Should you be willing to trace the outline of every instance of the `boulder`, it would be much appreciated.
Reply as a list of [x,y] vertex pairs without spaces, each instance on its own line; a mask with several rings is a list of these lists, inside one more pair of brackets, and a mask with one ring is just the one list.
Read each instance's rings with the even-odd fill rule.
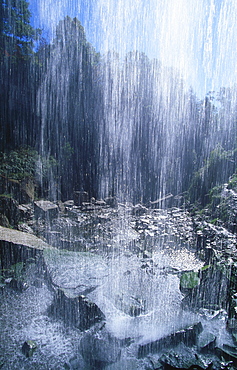
[[35,341],[31,340],[27,340],[27,342],[26,340],[22,346],[22,352],[26,357],[30,357],[33,356],[34,353],[37,348],[37,345]]
[[20,279],[12,278],[10,279],[9,280],[9,284],[10,288],[14,289],[15,291],[23,293],[22,292],[24,291],[29,287],[26,281]]
[[74,191],[74,205],[77,206],[82,206],[84,202],[89,202],[89,194],[87,192],[83,191]]
[[71,298],[66,295],[64,291],[59,289],[56,293],[54,300],[48,311],[49,315],[57,319],[62,319],[68,327],[73,326],[83,331],[89,329],[92,325],[105,319],[105,316],[96,304],[92,302],[86,297],[81,295],[75,298]]
[[53,219],[58,217],[59,210],[57,205],[49,201],[41,200],[39,201],[35,201],[34,204],[34,214],[36,219],[43,218],[41,219],[49,220],[49,221]]
[[80,349],[83,357],[87,363],[91,366],[97,366],[98,369],[103,368],[102,366],[113,363],[119,360],[121,353],[121,347],[123,346],[123,342],[111,334],[103,327],[101,329],[94,331],[86,333],[82,338],[80,344]]
[[208,353],[210,351],[214,350],[214,349],[216,346],[216,339],[217,339],[215,335],[211,333],[203,331],[200,335],[198,339],[197,345],[200,351],[200,352],[204,353]]
[[231,361],[234,366],[237,366],[237,351],[235,347],[231,347],[227,345],[224,345],[223,348],[221,348],[217,347],[215,351],[218,356],[222,359],[223,358],[227,361]]
[[74,200],[68,200],[63,203],[63,204],[66,209],[68,208],[72,208],[74,205]]
[[79,355],[72,357],[68,362],[64,364],[64,366],[65,370],[71,370],[86,369],[86,365],[84,359]]
[[118,206],[118,202],[116,197],[114,196],[115,197],[110,196],[112,197],[108,197],[104,199],[104,200],[108,206],[112,207],[113,208],[117,207]]
[[132,210],[132,214],[136,216],[140,216],[146,213],[147,213],[147,208],[144,206],[140,204],[136,204],[133,208]]

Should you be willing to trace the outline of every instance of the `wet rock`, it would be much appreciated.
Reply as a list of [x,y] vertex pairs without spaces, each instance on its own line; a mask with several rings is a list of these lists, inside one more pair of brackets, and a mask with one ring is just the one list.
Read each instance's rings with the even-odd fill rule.
[[198,286],[200,282],[200,279],[198,275],[198,272],[194,271],[188,271],[190,272],[185,272],[181,275],[180,282],[180,286],[181,292],[184,292],[189,289],[192,289]]
[[108,206],[113,207],[111,208],[116,208],[118,205],[117,198],[115,197],[108,197],[104,199],[104,200]]
[[49,201],[41,200],[39,201],[34,202],[34,214],[36,219],[43,218],[41,219],[49,220],[49,221],[53,219],[58,217],[59,210],[57,205]]
[[60,200],[58,200],[57,203],[58,207],[60,212],[65,213],[66,209],[65,204]]
[[24,261],[28,260],[29,258],[33,258],[41,253],[42,253],[43,249],[50,249],[50,246],[44,242],[40,239],[33,235],[16,230],[2,227],[0,225],[0,251],[1,263],[2,269],[8,269],[12,265]]
[[227,330],[231,333],[233,340],[236,346],[237,344],[237,319],[235,318],[229,318],[227,322]]
[[82,331],[90,328],[92,325],[105,319],[104,315],[97,305],[84,296],[79,296],[75,298],[71,298],[66,295],[62,290],[58,290],[55,297],[53,302],[48,311],[49,315],[51,315],[57,319],[63,319],[67,326],[74,326]]
[[155,341],[144,344],[139,345],[138,352],[138,357],[140,358],[144,357],[148,354],[151,353],[155,353],[159,351],[164,348],[168,348],[176,346],[181,343],[183,343],[188,346],[196,345],[198,337],[198,335],[202,332],[203,328],[201,323],[197,323],[197,324],[176,332],[167,336],[162,338]]
[[103,200],[94,200],[93,204],[96,206],[100,207],[104,207],[108,204]]
[[218,310],[222,308],[226,309],[228,304],[228,298],[229,276],[229,272],[224,265],[215,264],[215,265],[206,266],[202,269],[199,272],[200,281],[198,285],[192,288],[186,290],[187,294],[182,301],[183,307],[187,307],[195,309],[201,308],[201,307],[209,309]]
[[64,364],[64,368],[67,370],[71,370],[86,369],[86,365],[84,359],[80,356],[76,356],[72,358],[68,362]]
[[147,311],[147,304],[146,300],[138,297],[133,296],[125,295],[125,291],[124,293],[119,294],[115,297],[114,302],[115,306],[124,312],[132,317],[136,317],[146,313]]
[[1,195],[0,198],[0,213],[4,215],[9,221],[9,222],[12,226],[16,226],[18,223],[20,219],[20,212],[18,206],[18,202],[11,197],[9,196]]
[[140,204],[138,204],[134,206],[132,210],[132,214],[138,216],[145,214],[147,212],[147,208],[144,206]]
[[235,347],[231,347],[226,345],[224,345],[223,348],[216,347],[215,352],[218,356],[219,358],[223,358],[227,361],[231,361],[234,366],[237,366],[237,351]]
[[199,349],[202,353],[207,353],[210,351],[214,350],[214,349],[216,346],[216,337],[214,334],[207,332],[203,331],[200,335],[198,339],[197,345]]
[[27,357],[32,357],[34,353],[37,348],[37,345],[35,341],[31,340],[27,340],[27,342],[26,340],[22,346],[22,353]]
[[166,370],[201,370],[214,369],[216,370],[222,367],[212,367],[214,361],[210,360],[209,361],[202,355],[198,354],[195,350],[187,347],[181,344],[174,350],[169,351],[168,353],[164,353],[159,359],[159,361],[163,366],[159,369]]
[[0,213],[0,226],[2,226],[8,228],[10,227],[10,224],[8,218],[4,215]]
[[75,298],[81,295],[88,295],[88,293],[96,289],[104,283],[108,273],[108,266],[102,257],[91,253],[77,252],[53,249],[48,250],[44,249],[44,259],[49,279],[54,287],[58,288],[64,291],[67,297]]
[[33,214],[33,208],[31,204],[20,204],[18,208],[20,212],[20,216],[21,220],[29,220]]
[[98,369],[102,368],[108,364],[114,363],[118,361],[120,357],[121,353],[121,349],[123,345],[122,341],[112,335],[104,328],[96,331],[86,333],[82,338],[80,345],[80,349],[83,357],[88,364],[92,366],[97,366],[94,368]]
[[10,288],[11,288],[15,290],[22,293],[24,291],[29,288],[29,286],[26,281],[14,278],[12,278],[9,283]]
[[34,233],[33,229],[26,223],[20,223],[18,226],[18,230],[24,232],[28,233],[33,235]]
[[145,370],[158,369],[158,367],[152,367],[151,369],[151,365],[150,361],[147,361],[144,365],[144,361],[142,361],[142,362],[134,358],[129,358],[123,359],[121,358],[118,362],[111,364],[110,364],[106,366],[106,370],[117,370],[121,369],[132,370],[137,369],[141,370]]
[[75,191],[73,195],[74,205],[77,206],[82,206],[84,202],[89,202],[89,194],[87,192],[83,191]]
[[74,200],[68,200],[63,203],[64,207],[68,208],[72,208],[74,205]]

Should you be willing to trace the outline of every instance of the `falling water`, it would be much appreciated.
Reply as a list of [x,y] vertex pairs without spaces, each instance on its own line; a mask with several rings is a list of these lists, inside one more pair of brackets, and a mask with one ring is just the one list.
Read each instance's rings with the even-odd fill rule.
[[[190,344],[194,360],[200,357],[204,369],[216,358],[216,352],[202,359],[200,345],[196,341],[201,324],[204,329],[204,336],[215,338],[215,346],[233,345],[232,337],[225,331],[228,304],[229,270],[213,267],[222,245],[233,248],[236,238],[235,233],[207,221],[204,211],[202,221],[197,217],[194,223],[186,205],[199,201],[203,206],[207,206],[207,194],[210,190],[227,182],[236,169],[236,117],[237,90],[236,85],[237,5],[234,0],[145,0],[65,0],[57,2],[31,0],[32,24],[43,28],[46,44],[36,45],[37,65],[37,83],[34,91],[33,120],[37,138],[29,129],[29,143],[38,149],[37,173],[42,196],[60,206],[57,217],[42,218],[35,204],[32,230],[51,245],[42,250],[24,261],[24,278],[30,287],[17,292],[3,288],[2,321],[4,329],[4,345],[0,352],[3,368],[46,369],[146,369],[165,368],[159,359],[173,356],[170,351],[180,345],[178,350],[184,357]],[[29,360],[19,351],[20,343],[28,339],[35,340],[39,348]],[[22,268],[19,260],[13,261],[10,253],[7,269],[14,270],[14,281]],[[76,197],[78,193],[86,198],[81,202]],[[14,307],[22,309],[20,315]],[[15,318],[10,324],[9,315]],[[212,249],[214,243],[219,252]]]

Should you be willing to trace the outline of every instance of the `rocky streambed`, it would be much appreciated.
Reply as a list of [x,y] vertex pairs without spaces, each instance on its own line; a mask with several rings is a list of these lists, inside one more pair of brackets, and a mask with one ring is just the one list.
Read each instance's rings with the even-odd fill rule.
[[22,223],[18,225],[21,232],[7,228],[0,228],[1,248],[1,282],[0,325],[2,329],[0,353],[0,366],[4,369],[148,369],[234,369],[237,365],[236,341],[237,337],[236,312],[236,236],[222,227],[192,217],[184,210],[173,208],[168,210],[148,209],[140,205],[121,204],[117,205],[102,201],[75,206],[73,201],[58,204],[42,201],[33,206],[21,205]]

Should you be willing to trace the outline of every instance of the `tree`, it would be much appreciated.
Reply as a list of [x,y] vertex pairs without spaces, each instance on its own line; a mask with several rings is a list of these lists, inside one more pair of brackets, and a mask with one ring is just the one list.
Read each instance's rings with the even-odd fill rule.
[[32,105],[34,99],[35,71],[32,70],[35,68],[35,54],[33,48],[35,38],[40,35],[40,31],[34,29],[30,24],[30,14],[28,1],[22,0],[0,0],[0,99],[1,103],[0,108],[0,149],[4,151],[9,149],[13,149],[20,145],[31,145],[32,127],[33,113],[34,109]]
[[0,49],[1,61],[5,58],[9,58],[13,61],[23,60],[27,60],[33,53],[33,48],[34,40],[40,35],[40,30],[35,30],[30,24],[30,18],[29,3],[24,0],[0,0]]

